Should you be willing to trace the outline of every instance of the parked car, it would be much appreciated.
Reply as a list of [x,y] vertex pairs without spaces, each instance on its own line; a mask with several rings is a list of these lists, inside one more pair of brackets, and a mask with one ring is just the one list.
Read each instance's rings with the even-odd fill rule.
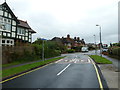
[[88,52],[88,50],[89,52],[88,47],[82,47],[81,50],[83,52]]
[[108,48],[104,48],[103,47],[102,52],[107,52],[108,50]]

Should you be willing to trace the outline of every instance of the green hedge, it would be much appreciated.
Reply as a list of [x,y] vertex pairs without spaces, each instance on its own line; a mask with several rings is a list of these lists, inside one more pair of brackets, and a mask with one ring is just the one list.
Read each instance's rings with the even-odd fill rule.
[[116,47],[118,48],[113,48],[112,50],[112,54],[115,55],[120,56],[120,47]]
[[73,49],[68,49],[67,52],[70,53],[74,53],[76,51]]

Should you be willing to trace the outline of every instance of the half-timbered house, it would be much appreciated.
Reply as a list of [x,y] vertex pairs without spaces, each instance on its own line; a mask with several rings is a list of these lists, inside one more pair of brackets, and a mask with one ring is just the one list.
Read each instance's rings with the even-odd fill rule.
[[17,18],[10,8],[6,2],[4,2],[4,3],[0,5],[0,45],[7,46],[17,45],[16,44],[16,42],[25,43],[31,43],[32,41],[32,34],[37,32],[35,32],[35,31],[31,29],[31,28],[26,21],[18,20]]

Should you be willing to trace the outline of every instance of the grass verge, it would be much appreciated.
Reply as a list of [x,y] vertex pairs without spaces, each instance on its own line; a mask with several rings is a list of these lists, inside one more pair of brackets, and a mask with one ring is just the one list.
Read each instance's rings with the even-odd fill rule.
[[21,64],[21,62],[12,62],[14,63],[7,64],[3,64],[2,67],[9,67],[9,66]]
[[32,69],[36,67],[44,65],[57,60],[64,58],[65,57],[59,57],[55,58],[44,61],[34,63],[21,66],[13,68],[2,70],[2,78],[8,77],[22,72]]
[[[17,60],[8,64],[2,64],[3,69],[4,67],[8,67],[13,65],[24,64],[24,63],[32,62],[32,61],[36,61],[40,59],[38,57],[30,60],[29,58],[28,60],[21,59],[21,60]],[[28,61],[29,60],[29,61]]]
[[112,62],[105,58],[97,55],[88,55],[98,64],[112,64]]

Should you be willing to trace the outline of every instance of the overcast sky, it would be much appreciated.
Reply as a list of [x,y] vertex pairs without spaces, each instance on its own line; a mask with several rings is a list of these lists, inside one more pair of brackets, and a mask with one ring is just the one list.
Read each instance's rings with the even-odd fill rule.
[[[99,27],[96,27],[96,24],[99,24],[102,28],[102,42],[105,43],[109,44],[111,41],[111,43],[118,42],[118,1],[120,0],[6,0],[8,4],[13,11],[16,16],[20,19],[27,21],[33,30],[35,30],[37,33],[33,35],[33,41],[37,39],[36,38],[41,38],[51,39],[54,37],[62,37],[62,36],[66,37],[67,34],[70,34],[73,39],[75,36],[85,39],[86,43],[93,43],[94,41],[94,33],[96,36],[96,42],[99,43]],[[0,3],[3,3],[4,1],[5,0],[0,0]]]

